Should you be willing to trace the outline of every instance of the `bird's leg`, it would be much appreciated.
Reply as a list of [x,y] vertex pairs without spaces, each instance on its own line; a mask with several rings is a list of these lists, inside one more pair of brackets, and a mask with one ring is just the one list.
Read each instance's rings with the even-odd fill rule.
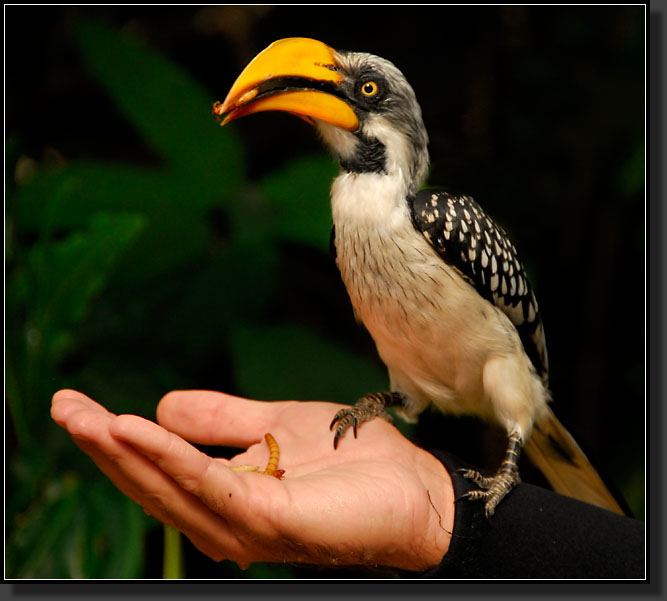
[[485,512],[487,519],[493,515],[498,504],[512,489],[517,484],[521,482],[518,472],[518,460],[522,446],[522,440],[520,434],[514,430],[509,436],[505,455],[500,467],[494,477],[485,477],[475,470],[462,469],[459,473],[464,477],[471,480],[483,490],[470,491],[460,497],[470,500],[485,500]]
[[336,426],[334,440],[334,449],[336,449],[339,440],[348,428],[352,426],[355,439],[357,436],[357,429],[360,424],[373,418],[379,416],[392,422],[391,416],[385,412],[386,407],[402,404],[405,398],[403,394],[398,392],[382,392],[380,393],[371,393],[366,395],[357,401],[353,406],[344,408],[337,412],[330,425],[330,431]]

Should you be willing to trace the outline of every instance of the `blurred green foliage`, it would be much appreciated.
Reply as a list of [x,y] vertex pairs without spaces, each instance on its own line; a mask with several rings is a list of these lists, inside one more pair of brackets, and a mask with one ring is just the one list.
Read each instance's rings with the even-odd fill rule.
[[[87,20],[76,27],[78,45],[87,66],[120,111],[161,161],[150,167],[79,160],[56,166],[36,165],[17,155],[15,142],[7,143],[7,198],[6,393],[13,432],[8,469],[6,576],[10,578],[113,578],[160,577],[149,566],[161,562],[161,553],[146,543],[160,525],[117,491],[49,417],[50,396],[62,386],[82,390],[116,413],[129,412],[153,418],[158,399],[171,388],[234,385],[235,392],[253,397],[353,400],[374,385],[385,387],[385,376],[378,364],[366,362],[304,324],[260,323],[277,292],[283,243],[302,245],[327,253],[330,225],[328,185],[337,168],[329,157],[308,158],[269,175],[252,186],[244,177],[244,150],[230,128],[219,129],[210,113],[211,97],[194,81],[147,46]],[[215,576],[289,577],[290,569],[255,566],[243,574],[224,562]],[[309,365],[307,380],[294,370]]]

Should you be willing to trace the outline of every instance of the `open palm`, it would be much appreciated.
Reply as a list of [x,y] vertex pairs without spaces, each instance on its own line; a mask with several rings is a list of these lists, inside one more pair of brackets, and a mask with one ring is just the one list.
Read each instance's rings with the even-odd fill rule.
[[[51,416],[63,427],[118,488],[160,520],[182,531],[200,550],[216,560],[231,559],[244,566],[256,561],[298,562],[322,565],[383,565],[418,571],[436,565],[448,550],[454,510],[451,478],[438,460],[410,442],[386,421],[377,418],[361,426],[357,440],[349,430],[334,451],[329,424],[341,405],[323,402],[272,402],[252,401],[210,391],[175,391],[162,398],[157,411],[158,424],[133,415],[116,416],[80,392],[63,390],[54,395]],[[286,471],[282,480],[254,472],[234,472],[228,467],[249,464],[264,468],[270,455],[264,434],[272,433],[280,447],[279,468]],[[230,460],[209,457],[187,442],[247,449]]]

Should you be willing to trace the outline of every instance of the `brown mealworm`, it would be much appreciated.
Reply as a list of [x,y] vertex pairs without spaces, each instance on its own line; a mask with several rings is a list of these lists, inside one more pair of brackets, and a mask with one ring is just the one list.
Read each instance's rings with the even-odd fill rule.
[[250,465],[244,465],[231,467],[232,470],[237,472],[248,471],[258,472],[262,474],[272,476],[278,479],[283,479],[285,470],[281,469],[277,469],[280,455],[280,451],[279,446],[274,437],[269,432],[265,436],[269,449],[269,459],[265,470],[260,472],[258,467]]
[[284,472],[284,470],[277,470],[280,454],[280,449],[274,437],[269,432],[265,436],[269,449],[269,460],[265,470],[261,473],[273,476],[281,479]]

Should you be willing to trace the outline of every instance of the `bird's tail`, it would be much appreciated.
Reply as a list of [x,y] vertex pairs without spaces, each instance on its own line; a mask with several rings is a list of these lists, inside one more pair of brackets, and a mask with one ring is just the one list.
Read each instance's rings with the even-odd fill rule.
[[556,492],[609,510],[622,515],[625,513],[617,502],[572,436],[559,421],[551,410],[547,407],[547,413],[539,423],[534,426],[532,433],[524,447],[525,453],[529,459],[543,474]]

